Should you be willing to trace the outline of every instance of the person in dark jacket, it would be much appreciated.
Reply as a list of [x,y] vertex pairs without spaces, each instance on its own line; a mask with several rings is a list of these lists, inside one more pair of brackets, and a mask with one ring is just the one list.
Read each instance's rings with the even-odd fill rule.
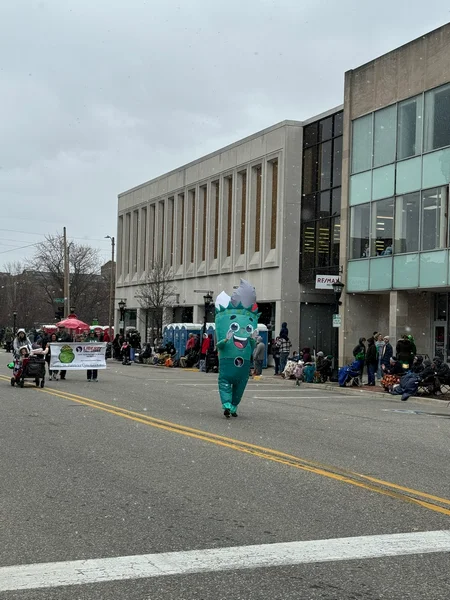
[[402,364],[397,358],[397,357],[393,356],[390,360],[390,365],[388,369],[387,368],[387,373],[391,375],[400,375],[404,373],[404,370]]
[[312,359],[310,351],[310,347],[304,347],[301,351],[301,358],[302,360],[305,364],[308,363],[312,362]]
[[411,372],[409,372],[401,377],[400,384],[394,385],[390,393],[394,395],[401,395],[401,401],[407,401],[409,397],[415,395],[418,389],[420,378],[418,374]]
[[288,331],[287,322],[283,322],[281,327],[279,337],[284,339],[288,339]]
[[411,367],[411,372],[415,373],[416,374],[421,374],[424,370],[424,361],[423,356],[418,355],[414,357],[413,363]]
[[280,354],[279,337],[277,337],[272,343],[272,348],[271,348],[274,361],[274,365],[275,369],[274,374],[276,376],[280,375]]
[[366,338],[362,337],[359,340],[358,344],[354,347],[353,351],[353,355],[356,360],[364,361],[365,360],[366,350],[365,341],[366,343]]
[[384,373],[388,369],[390,365],[390,360],[393,355],[393,349],[390,343],[390,339],[388,335],[383,338],[385,343],[382,349],[381,360],[381,368]]
[[402,338],[397,341],[396,348],[396,352],[397,358],[401,363],[407,365],[409,369],[412,364],[414,356],[413,353],[413,346],[407,335],[403,335]]
[[[57,340],[59,342],[71,342],[72,338],[70,334],[66,331],[65,327],[58,327]],[[66,376],[66,370],[61,370],[60,373],[60,380],[65,380]]]
[[365,362],[367,366],[368,376],[368,386],[375,386],[375,374],[377,369],[378,363],[377,348],[376,350],[375,341],[373,337],[368,339],[367,354],[366,352]]

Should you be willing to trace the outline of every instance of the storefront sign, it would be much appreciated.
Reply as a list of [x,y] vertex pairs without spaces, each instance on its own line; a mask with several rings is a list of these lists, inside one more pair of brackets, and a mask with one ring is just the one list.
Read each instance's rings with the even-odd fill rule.
[[329,275],[316,275],[316,279],[315,286],[316,289],[332,289],[332,285],[337,282],[340,281],[340,276],[334,275],[335,276]]
[[54,343],[50,344],[51,353],[50,366],[50,370],[73,370],[102,369],[106,369],[106,343],[63,342],[65,343]]

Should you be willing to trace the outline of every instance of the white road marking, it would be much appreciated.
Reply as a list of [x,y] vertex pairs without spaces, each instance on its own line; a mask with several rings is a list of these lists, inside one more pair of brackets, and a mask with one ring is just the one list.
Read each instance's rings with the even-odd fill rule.
[[268,399],[272,400],[277,399],[326,399],[331,399],[330,396],[308,396],[300,395],[301,394],[294,396],[252,396],[253,398],[258,399]]
[[399,556],[450,552],[450,530],[368,536],[310,541],[304,541],[166,553],[26,565],[4,567],[0,568],[0,592],[99,583],[124,580],[142,579],[163,576],[280,566],[288,566],[320,562],[369,559],[391,556]]

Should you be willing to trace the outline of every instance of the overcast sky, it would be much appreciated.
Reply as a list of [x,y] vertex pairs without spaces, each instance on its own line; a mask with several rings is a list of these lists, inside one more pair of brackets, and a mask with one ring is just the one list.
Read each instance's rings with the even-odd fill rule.
[[116,233],[117,194],[283,119],[303,120],[342,103],[343,73],[450,21],[450,3],[445,0],[207,0],[0,0],[0,271],[6,262],[28,258],[34,248],[16,248],[41,241],[46,233],[56,233],[65,225],[71,238],[85,238],[100,250],[105,261],[110,257],[110,244],[103,236]]

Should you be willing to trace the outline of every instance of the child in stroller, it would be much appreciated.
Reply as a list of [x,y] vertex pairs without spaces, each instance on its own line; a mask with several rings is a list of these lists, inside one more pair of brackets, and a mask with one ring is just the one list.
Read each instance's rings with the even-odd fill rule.
[[34,379],[36,386],[44,387],[45,383],[45,362],[44,358],[49,349],[43,350],[41,348],[30,351],[29,346],[23,346],[19,349],[19,353],[14,362],[13,375],[11,378],[11,386],[20,385],[20,387],[24,387],[24,379]]

